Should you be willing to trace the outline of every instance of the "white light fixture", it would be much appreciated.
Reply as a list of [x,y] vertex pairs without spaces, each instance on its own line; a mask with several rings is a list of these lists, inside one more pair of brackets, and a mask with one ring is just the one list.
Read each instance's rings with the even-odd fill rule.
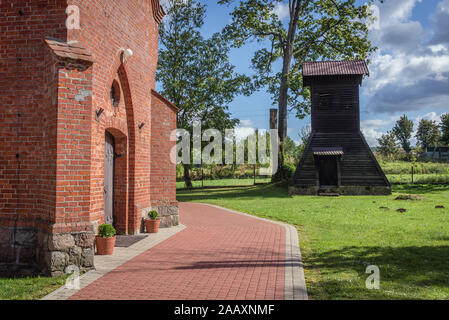
[[122,52],[121,57],[122,64],[126,59],[131,58],[134,54],[132,50],[128,48],[128,49],[121,48],[120,51]]

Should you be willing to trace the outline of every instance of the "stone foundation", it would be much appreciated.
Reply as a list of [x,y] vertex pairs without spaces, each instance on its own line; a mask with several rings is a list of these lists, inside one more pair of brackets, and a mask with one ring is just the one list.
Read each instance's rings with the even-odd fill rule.
[[36,253],[36,249],[38,245],[37,236],[37,232],[32,229],[19,228],[15,229],[10,227],[0,227],[0,274],[7,276],[14,275],[28,275],[37,272]]
[[50,276],[59,276],[65,273],[67,267],[73,265],[79,267],[81,271],[87,271],[94,268],[94,242],[95,236],[93,232],[88,232],[51,235],[43,231],[37,231],[33,229],[14,228],[0,227],[0,274],[7,276],[14,276],[38,274],[42,274]]
[[148,212],[152,210],[156,210],[161,221],[160,228],[168,228],[180,225],[179,224],[179,211],[178,206],[155,206],[142,210],[142,223],[141,232],[144,233],[145,231],[145,225],[144,220],[148,218]]
[[51,276],[59,276],[65,273],[66,268],[73,265],[79,267],[81,272],[90,270],[94,268],[94,248],[95,234],[92,232],[88,232],[61,234],[52,235],[44,232],[38,232],[38,239],[39,245],[36,253],[38,265],[44,274]]
[[[329,189],[325,190],[330,193],[337,193],[341,195],[391,195],[392,191],[390,186],[341,186],[336,188]],[[317,186],[289,186],[289,195],[318,195],[320,188]]]
[[315,186],[289,186],[288,190],[290,195],[317,195],[319,190],[319,187]]

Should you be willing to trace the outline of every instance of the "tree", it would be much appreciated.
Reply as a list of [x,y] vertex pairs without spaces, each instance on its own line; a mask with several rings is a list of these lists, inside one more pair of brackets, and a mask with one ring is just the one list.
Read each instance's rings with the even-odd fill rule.
[[[299,118],[303,118],[310,113],[310,89],[302,87],[302,67],[304,62],[308,60],[363,59],[371,52],[375,50],[368,39],[368,27],[362,20],[372,17],[367,4],[358,5],[356,0],[288,0],[289,15],[286,22],[274,13],[277,5],[284,5],[283,0],[240,0],[232,13],[232,23],[224,28],[224,34],[233,41],[234,47],[240,47],[250,40],[255,40],[268,46],[257,51],[252,60],[252,66],[256,72],[255,82],[258,87],[266,87],[273,99],[273,104],[278,104],[279,114],[279,164],[281,169],[284,161],[284,151],[287,132],[287,120],[288,106]],[[219,4],[229,4],[235,0],[219,0]],[[274,180],[284,179],[282,169]],[[282,65],[282,70],[275,70],[278,60]]]
[[393,128],[393,132],[397,139],[400,143],[403,149],[408,153],[410,153],[411,149],[410,138],[411,140],[414,125],[412,121],[408,119],[406,115],[403,115],[396,123],[395,127]]
[[296,166],[298,161],[299,161],[299,148],[291,138],[287,136],[285,142],[285,157],[287,162],[292,163]]
[[389,157],[393,156],[397,151],[396,135],[392,132],[391,131],[384,134],[379,138],[377,140],[379,144],[379,150],[380,154],[385,155],[383,156]]
[[436,121],[422,119],[419,123],[418,129],[416,135],[418,142],[422,148],[434,147],[434,151],[440,139],[440,132]]
[[[238,119],[233,119],[228,111],[228,105],[236,95],[241,94],[249,95],[251,91],[250,78],[237,74],[234,70],[234,66],[229,63],[228,58],[230,47],[218,33],[214,34],[208,39],[204,39],[200,32],[204,22],[206,7],[195,0],[168,0],[167,20],[160,25],[160,40],[159,63],[157,73],[157,79],[162,85],[161,93],[180,108],[177,124],[179,128],[185,129],[191,132],[194,121],[200,121],[203,129],[213,128],[221,131],[232,128],[238,123]],[[190,175],[190,164],[184,164],[184,177],[187,188],[192,187]]]
[[303,127],[298,135],[300,139],[299,153],[301,157],[306,148],[306,147],[311,135],[311,130],[312,132],[310,125],[307,125]]
[[441,116],[441,122],[440,126],[441,132],[441,142],[446,145],[449,146],[449,113],[447,113],[442,115]]

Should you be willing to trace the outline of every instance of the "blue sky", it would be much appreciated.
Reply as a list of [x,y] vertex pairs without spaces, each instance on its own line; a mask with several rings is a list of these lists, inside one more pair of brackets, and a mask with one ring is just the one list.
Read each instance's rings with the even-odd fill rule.
[[[404,113],[416,123],[422,118],[438,120],[441,114],[449,111],[449,0],[388,0],[383,4],[378,3],[379,13],[378,23],[370,32],[370,38],[379,50],[371,56],[370,77],[365,80],[361,89],[361,123],[362,129],[370,145],[376,146],[378,137],[392,128],[396,120]],[[277,106],[271,105],[271,96],[262,90],[248,97],[239,96],[230,105],[230,110],[233,116],[241,120],[239,132],[244,133],[252,128],[267,129],[269,121],[269,109]],[[208,7],[206,20],[203,29],[204,36],[208,36],[215,32],[219,32],[230,20],[230,8],[218,5],[215,1],[206,1]],[[260,47],[257,43],[251,43],[242,48],[232,50],[229,61],[236,66],[237,73],[253,74],[250,66],[254,51]],[[297,142],[299,131],[311,121],[309,117],[303,120],[297,119],[292,112],[288,118],[288,135]],[[286,14],[288,0],[277,7],[280,17]]]

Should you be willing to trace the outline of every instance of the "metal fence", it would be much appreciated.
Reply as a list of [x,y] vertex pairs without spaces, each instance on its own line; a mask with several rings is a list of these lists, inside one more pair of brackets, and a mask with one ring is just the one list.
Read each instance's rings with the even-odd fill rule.
[[[271,177],[260,174],[260,167],[252,165],[218,165],[214,166],[200,166],[194,167],[189,171],[192,179],[193,188],[215,188],[226,187],[249,186],[261,184],[270,183]],[[404,184],[449,184],[449,167],[436,170],[430,170],[426,167],[422,168],[419,163],[415,167],[414,165],[406,166],[401,166],[401,168],[391,168],[385,167],[386,175],[391,184],[397,185]],[[186,187],[183,177],[183,171],[181,167],[177,167],[177,189],[185,189]]]
[[[193,188],[210,188],[227,187],[248,186],[269,183],[271,180],[271,176],[261,175],[261,167],[257,165],[224,165],[222,166],[207,166],[203,167],[199,166],[190,169],[190,175],[192,182]],[[183,169],[177,167],[177,189],[184,189],[187,187],[184,181],[183,174],[184,176]]]

